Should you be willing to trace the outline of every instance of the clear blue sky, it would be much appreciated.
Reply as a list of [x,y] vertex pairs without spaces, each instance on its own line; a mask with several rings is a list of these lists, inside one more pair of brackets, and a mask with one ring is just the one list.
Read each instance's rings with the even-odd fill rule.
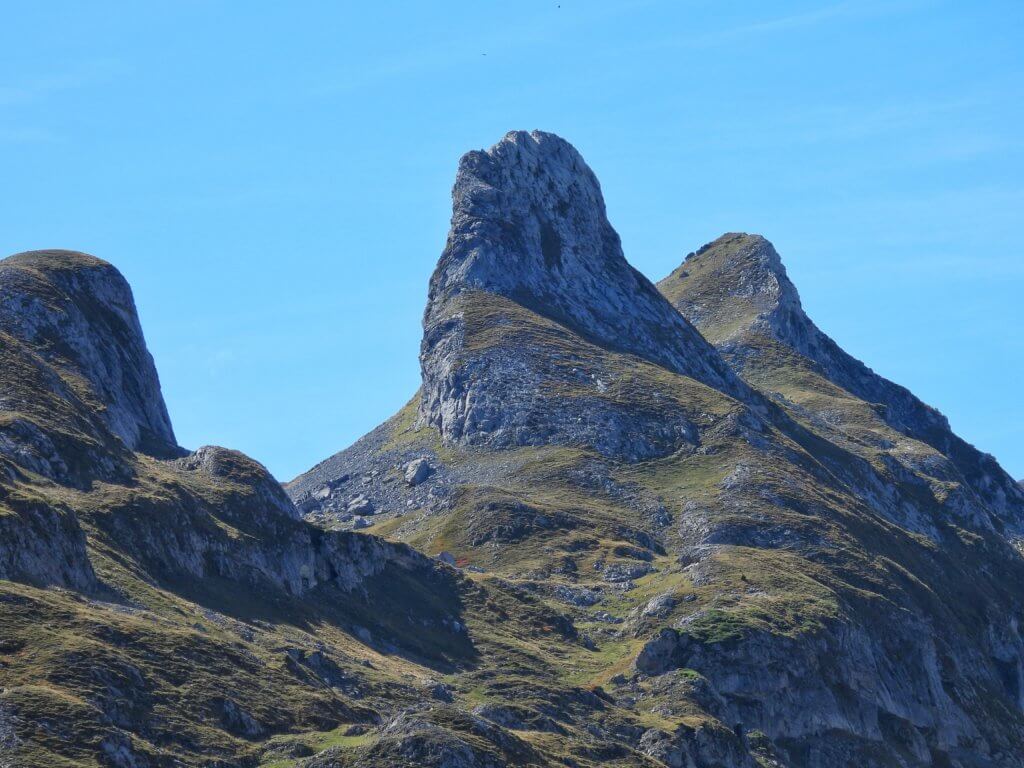
[[553,130],[577,145],[602,181],[610,214],[632,263],[654,280],[666,275],[687,252],[729,229],[762,233],[776,244],[813,318],[845,348],[945,412],[961,435],[998,457],[1015,477],[1024,477],[1024,309],[1024,3],[947,1],[777,2],[555,0],[508,2],[59,2],[7,4],[0,35],[0,252],[59,246],[88,251],[115,263],[131,281],[179,440],[188,447],[216,443],[245,450],[286,480],[348,444],[398,409],[418,387],[417,351],[428,278],[444,244],[454,171],[461,152],[490,145],[511,128]]

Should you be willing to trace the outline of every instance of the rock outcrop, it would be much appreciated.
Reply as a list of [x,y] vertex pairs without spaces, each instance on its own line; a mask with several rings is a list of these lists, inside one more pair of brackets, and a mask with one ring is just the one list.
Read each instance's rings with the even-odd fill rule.
[[79,252],[52,250],[22,253],[0,261],[0,331],[29,346],[36,355],[68,381],[78,397],[95,410],[106,427],[130,449],[160,456],[177,453],[177,446],[153,361],[146,347],[130,287],[118,271],[100,259]]
[[[113,266],[85,254],[46,250],[0,260],[0,668],[5,680],[0,692],[1,765],[35,766],[65,763],[129,766],[206,765],[218,755],[240,755],[223,764],[255,764],[232,739],[253,743],[288,730],[380,719],[374,710],[358,705],[365,684],[350,657],[343,672],[337,638],[439,664],[472,652],[458,609],[459,575],[406,545],[356,533],[326,531],[304,521],[278,482],[257,462],[233,450],[208,446],[191,453],[177,447],[127,283]],[[279,665],[274,646],[309,642],[309,651],[294,649],[287,674],[266,670]],[[310,622],[332,628],[315,645],[300,628]],[[370,605],[401,605],[395,616],[376,615]]]
[[[350,592],[391,563],[432,569],[429,559],[372,538],[326,533],[305,523],[281,486],[262,465],[235,451],[209,445],[189,454],[176,445],[153,361],[146,347],[129,286],[114,266],[86,254],[67,251],[41,251],[21,254],[0,261],[0,331],[6,362],[0,393],[0,458],[10,461],[15,492],[0,491],[9,513],[0,515],[5,536],[0,541],[0,578],[93,591],[99,587],[88,556],[86,537],[77,515],[69,509],[28,500],[16,487],[31,482],[34,474],[88,493],[94,478],[133,489],[110,497],[87,521],[92,534],[144,565],[150,576],[169,583],[215,577],[298,596],[326,583]],[[167,460],[155,469],[138,458],[146,454]]]
[[21,582],[41,586],[57,586],[87,592],[96,591],[97,578],[86,551],[86,536],[72,511],[43,504],[27,504],[16,510],[0,508],[0,579]]
[[[684,419],[670,417],[663,422],[606,394],[622,373],[614,362],[624,356],[691,378],[734,397],[745,397],[747,389],[712,348],[623,256],[619,238],[606,218],[603,198],[596,177],[573,147],[553,134],[512,132],[488,151],[469,152],[461,159],[453,192],[453,218],[448,240],[430,284],[421,352],[423,383],[420,413],[448,442],[500,446],[556,443],[590,446],[607,455],[638,458],[672,450],[693,435]],[[586,346],[612,353],[603,365],[593,365]],[[515,329],[533,325],[529,341],[515,338]],[[559,389],[582,395],[559,399]]]

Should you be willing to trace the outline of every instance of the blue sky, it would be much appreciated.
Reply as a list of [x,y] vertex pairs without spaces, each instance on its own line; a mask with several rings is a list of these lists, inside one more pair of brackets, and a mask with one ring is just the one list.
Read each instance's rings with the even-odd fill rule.
[[0,30],[0,252],[60,246],[91,252],[116,264],[130,279],[179,439],[187,447],[216,443],[245,450],[286,480],[350,443],[398,409],[418,387],[418,342],[427,281],[442,248],[450,214],[450,190],[459,154],[495,143],[507,130],[541,128],[575,143],[601,179],[609,211],[631,262],[655,281],[671,271],[687,252],[727,230],[759,232],[775,242],[811,316],[846,349],[945,412],[958,432],[1024,478],[1023,338],[1024,250],[1024,4],[1017,2],[772,2],[571,0],[500,2],[106,2],[12,3]]

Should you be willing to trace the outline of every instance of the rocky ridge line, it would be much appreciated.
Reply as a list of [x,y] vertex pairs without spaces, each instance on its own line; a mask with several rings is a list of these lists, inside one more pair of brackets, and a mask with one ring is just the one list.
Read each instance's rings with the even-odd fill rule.
[[760,355],[760,347],[750,336],[768,336],[807,359],[825,378],[865,402],[878,404],[881,417],[894,429],[928,445],[951,460],[968,485],[1003,522],[1024,534],[1024,493],[991,455],[981,452],[955,434],[944,414],[924,403],[904,387],[881,376],[848,353],[818,327],[804,310],[798,293],[773,245],[764,236],[730,232],[690,254],[679,268],[658,284],[660,289],[693,324],[714,339],[717,348],[740,374]]

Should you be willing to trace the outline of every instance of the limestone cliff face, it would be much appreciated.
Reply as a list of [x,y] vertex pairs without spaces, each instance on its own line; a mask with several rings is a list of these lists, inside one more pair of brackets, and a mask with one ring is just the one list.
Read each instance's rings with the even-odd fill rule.
[[97,578],[87,554],[86,536],[72,510],[56,508],[45,504],[37,503],[25,506],[17,511],[0,512],[0,579],[27,583],[40,586],[60,586],[88,592],[97,589]]
[[[682,374],[732,396],[743,397],[748,390],[710,346],[624,258],[618,236],[608,222],[599,183],[576,150],[557,136],[540,132],[512,132],[488,151],[469,152],[460,162],[453,193],[453,220],[447,243],[430,285],[421,352],[423,380],[421,415],[449,441],[473,444],[507,445],[549,443],[589,445],[608,455],[640,457],[673,449],[691,430],[683,419],[669,417],[660,431],[652,418],[636,414],[602,396],[611,379],[618,378],[613,362],[594,370],[575,364],[574,350],[587,346]],[[527,317],[538,328],[533,344],[519,344],[499,337],[502,326],[513,328],[521,323],[511,316]],[[585,403],[578,398],[555,402],[557,389],[592,390]],[[538,335],[563,348],[554,357]]]
[[30,346],[39,356],[71,380],[81,398],[97,409],[103,422],[129,449],[162,455],[175,451],[177,446],[152,358],[146,347],[130,287],[118,271],[102,260],[77,252],[53,250],[22,253],[0,261],[0,330]]
[[0,332],[0,454],[11,463],[10,472],[27,471],[69,486],[86,487],[96,479],[123,480],[130,476],[130,449],[107,428],[95,403],[87,402],[88,394],[74,377],[63,373],[50,364],[30,346],[6,333]]

